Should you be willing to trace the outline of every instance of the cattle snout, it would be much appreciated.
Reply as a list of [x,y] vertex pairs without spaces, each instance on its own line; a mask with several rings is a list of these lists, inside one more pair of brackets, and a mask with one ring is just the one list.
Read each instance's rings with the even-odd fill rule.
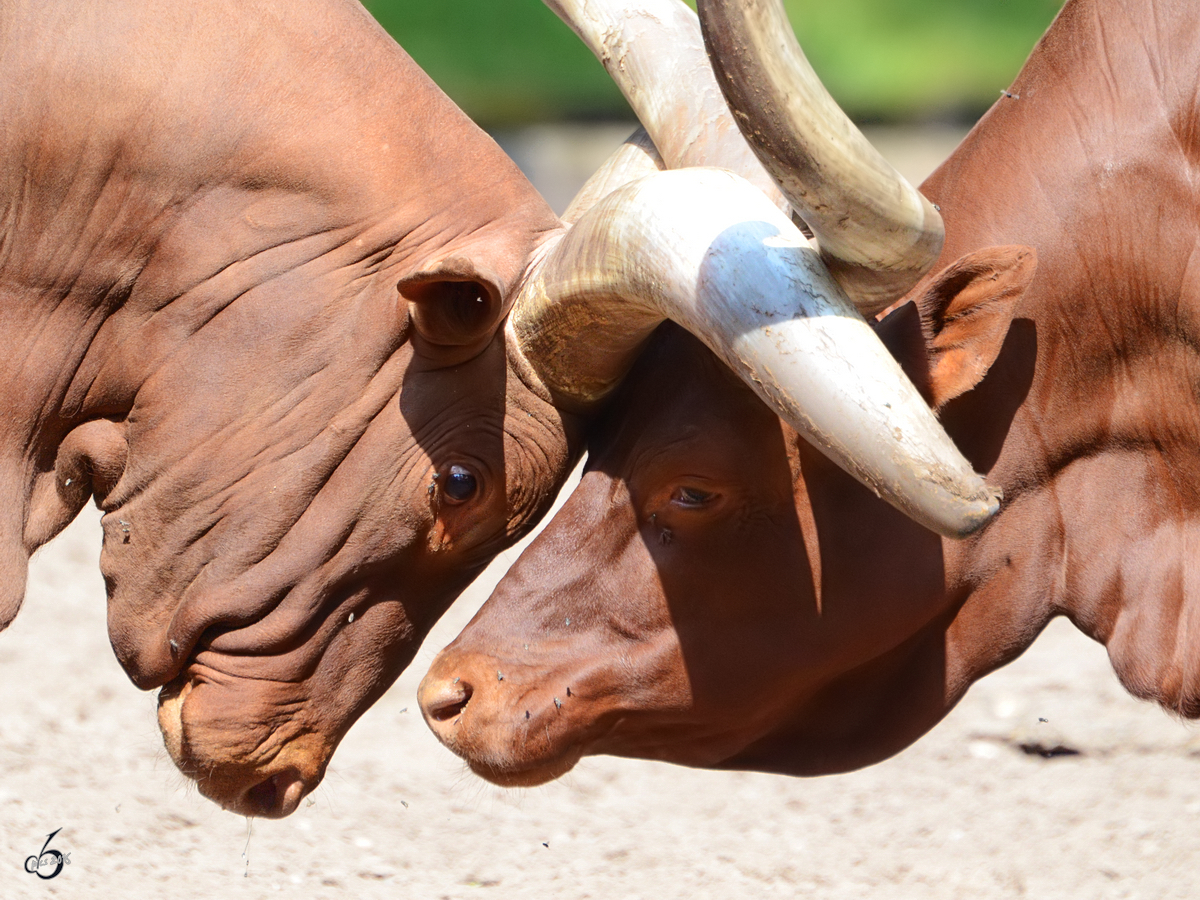
[[419,687],[418,700],[427,725],[447,748],[462,757],[476,774],[503,787],[531,787],[550,781],[572,769],[584,753],[572,716],[582,699],[568,688],[551,688],[559,680],[535,669],[519,667],[483,654],[457,654],[448,649],[440,654]]
[[[281,728],[272,723],[271,707],[263,700],[261,683],[249,688],[236,684],[215,684],[188,674],[161,689],[157,716],[168,752],[181,771],[196,781],[200,793],[232,812],[251,817],[282,818],[296,811],[301,800],[319,784],[334,748],[318,734],[297,729],[286,718]],[[275,707],[275,715],[283,719],[290,710],[287,704]]]
[[449,680],[444,679],[431,681],[427,676],[422,682],[419,695],[422,711],[439,738],[445,730],[447,738],[452,738],[453,730],[473,693],[472,685],[457,676]]

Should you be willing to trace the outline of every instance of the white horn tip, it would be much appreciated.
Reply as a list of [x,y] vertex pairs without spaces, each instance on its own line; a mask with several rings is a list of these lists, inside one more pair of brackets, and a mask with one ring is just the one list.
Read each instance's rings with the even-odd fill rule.
[[925,508],[915,518],[937,533],[947,538],[958,539],[966,538],[983,527],[998,513],[1004,495],[1000,488],[983,483],[980,492],[970,497],[948,493],[942,495],[940,503],[931,504],[933,508]]

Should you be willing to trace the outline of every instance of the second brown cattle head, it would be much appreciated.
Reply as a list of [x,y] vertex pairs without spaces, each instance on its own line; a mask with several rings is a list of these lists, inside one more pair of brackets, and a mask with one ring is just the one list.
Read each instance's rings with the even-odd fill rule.
[[[822,704],[832,686],[885,665],[899,643],[945,613],[941,539],[877,499],[788,427],[693,337],[664,325],[625,382],[588,442],[588,461],[579,487],[514,565],[467,629],[436,658],[420,689],[422,708],[434,733],[483,777],[504,785],[531,785],[562,775],[584,754],[609,753],[711,767],[729,766],[808,774],[851,767],[879,748],[854,745],[839,729],[862,714],[860,708],[838,714]],[[1005,369],[1029,371],[1028,334],[1020,324],[1009,336],[1012,313],[1037,267],[1029,248],[1001,247],[970,255],[935,281],[919,302],[905,304],[879,325],[883,338],[928,397],[940,407],[975,387],[1007,344]]]
[[[464,633],[435,660],[421,688],[422,708],[434,732],[480,774],[504,784],[530,784],[561,774],[585,753],[616,753],[700,765],[815,775],[863,766],[894,754],[934,727],[975,681],[1021,654],[1053,616],[1064,616],[1104,646],[1127,690],[1188,718],[1200,715],[1200,651],[1194,571],[1200,507],[1200,285],[1195,262],[1198,243],[1200,15],[1195,5],[1165,0],[1069,0],[1012,86],[923,186],[946,222],[946,243],[936,264],[877,329],[971,463],[1004,492],[999,514],[963,540],[940,536],[899,515],[803,441],[796,423],[758,403],[717,360],[676,330],[660,332],[590,439],[588,470],[560,513],[521,557]],[[775,75],[804,71],[787,59],[767,62],[754,91],[725,90],[740,120],[755,122],[760,99],[767,122],[746,135],[781,165],[808,139],[777,130],[801,88],[776,90]],[[767,4],[700,2],[714,46],[732,46],[738,66],[768,43],[754,19]]]

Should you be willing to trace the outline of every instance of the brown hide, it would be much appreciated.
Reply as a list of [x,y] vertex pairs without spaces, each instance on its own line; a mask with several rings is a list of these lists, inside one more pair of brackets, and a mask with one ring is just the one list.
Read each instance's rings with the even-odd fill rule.
[[430,624],[491,557],[533,524],[569,467],[568,424],[511,371],[500,323],[533,249],[560,224],[498,146],[462,115],[357,3],[344,0],[249,3],[191,0],[152,9],[138,3],[6,2],[0,16],[0,319],[8,362],[0,373],[0,492],[0,622],[7,625],[21,604],[28,555],[64,527],[91,496],[105,512],[103,554],[112,644],[129,676],[143,689],[166,685],[159,715],[172,756],[208,796],[247,814],[286,815],[317,782],[345,730],[404,668]]
[[862,766],[896,752],[933,727],[976,679],[1020,654],[1054,615],[1066,615],[1107,648],[1129,690],[1192,717],[1200,713],[1200,649],[1190,562],[1200,501],[1200,432],[1195,393],[1200,382],[1200,283],[1196,276],[1200,134],[1200,10],[1191,0],[1071,0],[1006,94],[923,189],[945,216],[948,238],[938,266],[880,328],[972,463],[1006,492],[1001,514],[979,534],[959,543],[941,540],[892,512],[798,440],[689,339],[668,330],[639,365],[589,444],[589,467],[579,488],[508,575],[467,630],[436,659],[422,687],[422,705],[432,729],[480,774],[504,784],[534,783],[562,773],[584,753],[610,752],[698,765],[815,774]]

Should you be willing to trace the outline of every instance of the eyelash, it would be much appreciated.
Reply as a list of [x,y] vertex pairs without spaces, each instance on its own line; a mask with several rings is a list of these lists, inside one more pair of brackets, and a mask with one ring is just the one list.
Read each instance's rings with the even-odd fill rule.
[[691,487],[680,487],[675,490],[671,497],[672,503],[687,508],[699,508],[705,506],[715,498],[716,494]]

